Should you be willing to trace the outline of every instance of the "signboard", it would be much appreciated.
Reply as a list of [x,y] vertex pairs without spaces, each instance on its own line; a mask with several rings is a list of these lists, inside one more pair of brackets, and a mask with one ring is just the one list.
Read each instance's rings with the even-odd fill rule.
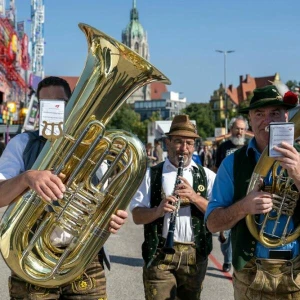
[[23,131],[29,131],[34,130],[38,128],[38,120],[39,104],[38,99],[35,94],[33,94],[30,99],[30,101],[27,114],[24,122]]
[[225,127],[220,127],[222,128],[215,128],[215,135],[213,136],[217,137],[223,135],[225,135]]

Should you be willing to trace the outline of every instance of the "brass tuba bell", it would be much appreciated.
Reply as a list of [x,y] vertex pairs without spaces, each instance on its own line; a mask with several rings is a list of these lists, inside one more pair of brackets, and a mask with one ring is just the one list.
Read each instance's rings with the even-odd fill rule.
[[[55,174],[62,173],[66,175],[64,182],[66,189],[64,198],[51,204],[45,202],[31,190],[26,191],[9,206],[3,216],[0,226],[0,246],[2,255],[10,269],[25,281],[39,286],[50,287],[60,286],[73,280],[80,275],[98,253],[109,236],[109,224],[111,215],[119,209],[125,209],[142,181],[146,168],[146,155],[144,147],[140,140],[131,133],[117,130],[106,131],[105,126],[129,96],[144,85],[157,81],[170,84],[168,78],[136,53],[124,45],[92,27],[84,24],[78,24],[86,36],[88,44],[88,54],[84,70],[70,99],[66,108],[65,134],[52,143],[47,142],[32,169],[43,170],[54,170]],[[54,245],[50,235],[57,229],[68,233],[71,237],[70,243],[63,249]],[[95,174],[103,162],[107,162],[111,166],[99,181],[94,182]]]
[[[246,215],[246,223],[249,230],[253,237],[266,247],[271,248],[278,247],[290,243],[295,240],[300,236],[300,225],[291,233],[288,228],[299,198],[299,192],[293,188],[293,180],[287,176],[284,169],[279,170],[279,163],[273,158],[268,156],[268,147],[266,147],[254,169],[248,187],[247,194],[252,191],[261,178],[265,178],[272,167],[272,175],[273,179],[272,183],[271,192],[273,195],[273,207],[271,212],[266,213],[262,222],[258,222],[255,217],[255,215]],[[289,121],[295,124],[294,138],[300,137],[300,109]],[[276,233],[279,223],[279,218],[282,216],[286,216],[286,222],[282,233],[280,237]],[[265,230],[268,222],[273,222],[274,225],[271,233],[266,233]]]

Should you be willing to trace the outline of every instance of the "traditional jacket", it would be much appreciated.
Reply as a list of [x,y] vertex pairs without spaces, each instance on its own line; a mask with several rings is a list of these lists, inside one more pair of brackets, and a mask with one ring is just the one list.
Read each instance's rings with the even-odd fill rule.
[[[162,233],[164,217],[162,217],[150,223],[144,225],[144,236],[145,240],[142,246],[142,252],[143,258],[147,266],[150,265],[156,254],[158,249],[162,248],[164,244],[164,240],[162,237]],[[196,248],[198,253],[202,256],[207,257],[212,249],[212,234],[207,229],[204,220],[204,215],[195,205],[191,204],[191,210],[192,224]],[[162,171],[164,162],[150,168],[151,172],[151,198],[150,202],[151,208],[159,205],[162,200]],[[201,196],[205,198],[207,194],[207,180],[205,170],[200,166],[197,167],[199,168],[193,167],[193,189],[201,194]]]

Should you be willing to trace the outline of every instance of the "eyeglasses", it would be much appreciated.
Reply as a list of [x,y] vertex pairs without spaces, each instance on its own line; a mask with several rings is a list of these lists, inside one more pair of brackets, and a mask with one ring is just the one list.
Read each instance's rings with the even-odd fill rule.
[[188,146],[186,147],[194,147],[195,143],[193,140],[188,140],[176,139],[172,139],[172,142],[178,147],[179,147],[185,144]]

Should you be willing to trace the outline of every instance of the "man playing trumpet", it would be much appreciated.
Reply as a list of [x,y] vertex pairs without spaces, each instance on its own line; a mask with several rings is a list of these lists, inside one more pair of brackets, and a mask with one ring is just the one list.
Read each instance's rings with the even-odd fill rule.
[[[204,223],[204,215],[211,192],[215,174],[208,169],[195,164],[191,159],[195,148],[195,139],[199,137],[194,126],[187,115],[176,115],[171,125],[167,140],[168,158],[163,162],[147,170],[145,178],[129,206],[136,224],[144,224],[145,241],[142,246],[142,253],[145,264],[143,270],[143,276],[145,295],[145,299],[200,299],[203,282],[207,267],[207,258],[212,248],[212,235],[207,230]],[[173,249],[175,254],[165,254],[162,250],[165,244],[169,227],[170,217],[176,206],[176,201],[181,201],[175,224]],[[184,157],[183,170],[183,176],[178,178],[182,181],[175,187],[179,157],[182,153]]]

